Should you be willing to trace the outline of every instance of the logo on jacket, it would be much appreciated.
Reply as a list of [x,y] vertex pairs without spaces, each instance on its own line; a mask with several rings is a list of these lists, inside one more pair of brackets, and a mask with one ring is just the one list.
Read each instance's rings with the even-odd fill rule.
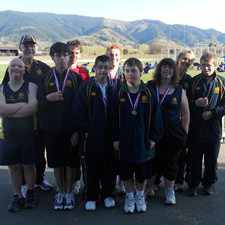
[[19,94],[18,92],[18,100],[23,100],[25,96],[24,93],[20,92]]
[[215,87],[214,92],[214,94],[219,94],[220,92],[220,88],[219,87]]
[[175,96],[173,99],[172,97],[171,103],[175,105],[177,105],[178,104],[177,99]]
[[39,69],[36,71],[37,75],[41,75],[42,73],[43,72]]
[[71,80],[67,80],[66,83],[66,85],[64,86],[71,88],[72,86],[72,81]]
[[147,103],[148,101],[148,97],[145,95],[144,94],[141,98],[141,102],[143,103]]
[[91,92],[91,96],[96,96],[97,95],[96,92]]

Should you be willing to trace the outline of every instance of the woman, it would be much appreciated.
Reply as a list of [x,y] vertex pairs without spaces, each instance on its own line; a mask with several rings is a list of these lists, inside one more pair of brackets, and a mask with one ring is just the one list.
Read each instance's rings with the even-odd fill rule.
[[174,185],[178,167],[178,158],[180,153],[180,149],[184,148],[187,136],[190,118],[188,102],[185,91],[181,87],[177,85],[178,81],[176,70],[176,64],[171,58],[165,58],[161,60],[156,69],[153,81],[149,82],[148,85],[152,91],[153,95],[157,97],[158,103],[160,105],[163,119],[164,129],[162,138],[156,146],[155,169],[156,174],[163,176],[165,181],[165,203],[171,205],[176,204],[176,200],[174,190]]

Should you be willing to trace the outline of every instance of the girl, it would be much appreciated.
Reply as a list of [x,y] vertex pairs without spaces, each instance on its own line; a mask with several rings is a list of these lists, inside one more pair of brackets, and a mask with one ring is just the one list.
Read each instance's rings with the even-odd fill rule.
[[178,81],[175,62],[169,58],[165,58],[161,60],[156,69],[153,81],[148,83],[148,86],[151,88],[152,92],[157,98],[158,103],[161,108],[164,126],[162,138],[156,147],[156,152],[155,165],[156,173],[163,176],[165,181],[165,203],[175,205],[176,201],[174,190],[174,185],[178,167],[178,159],[181,149],[185,147],[189,124],[190,119],[188,102],[185,91],[180,87],[176,85]]

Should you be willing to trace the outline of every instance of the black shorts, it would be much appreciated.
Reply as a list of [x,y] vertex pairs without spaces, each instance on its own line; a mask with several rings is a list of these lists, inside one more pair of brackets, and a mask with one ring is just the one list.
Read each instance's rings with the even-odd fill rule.
[[152,174],[152,160],[149,160],[149,161],[141,163],[137,163],[122,161],[120,161],[120,176],[123,181],[125,181],[135,178],[139,183],[143,183],[145,180],[150,178]]
[[64,133],[59,134],[45,133],[45,139],[47,155],[47,160],[49,168],[67,167],[75,168],[79,166],[80,165],[77,165],[79,160],[78,157],[77,148],[73,148],[71,144],[70,139],[72,134]]
[[154,161],[154,174],[157,175],[163,176],[167,179],[172,181],[176,179],[177,174],[178,170],[178,162],[181,151],[181,150],[176,148],[173,144],[174,143],[165,142],[164,143],[163,140],[156,146],[156,155]]
[[35,161],[35,156],[34,143],[33,136],[28,135],[22,139],[18,140],[9,140],[1,139],[0,142],[0,165],[14,165],[18,164],[29,165],[34,165],[36,160]]

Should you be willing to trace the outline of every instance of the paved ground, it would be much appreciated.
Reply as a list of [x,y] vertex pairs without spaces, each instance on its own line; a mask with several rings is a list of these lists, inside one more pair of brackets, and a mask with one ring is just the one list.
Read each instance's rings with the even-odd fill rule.
[[[177,194],[177,205],[174,207],[167,207],[163,205],[162,194],[150,200],[148,206],[148,212],[144,214],[124,215],[122,209],[122,203],[120,202],[118,207],[109,211],[100,206],[98,207],[96,212],[85,212],[81,205],[76,207],[73,211],[67,212],[56,212],[52,210],[52,199],[53,193],[47,193],[39,192],[40,200],[38,208],[31,210],[25,210],[16,214],[7,213],[7,207],[9,199],[11,196],[11,189],[9,184],[8,173],[5,168],[0,168],[0,225],[124,225],[122,224],[131,225],[150,225],[148,224],[157,225],[225,225],[225,177],[225,145],[223,145],[220,152],[219,180],[216,186],[216,194],[213,196],[199,196],[195,198],[188,197],[183,194]],[[52,173],[50,170],[47,175],[50,180],[52,180]]]

